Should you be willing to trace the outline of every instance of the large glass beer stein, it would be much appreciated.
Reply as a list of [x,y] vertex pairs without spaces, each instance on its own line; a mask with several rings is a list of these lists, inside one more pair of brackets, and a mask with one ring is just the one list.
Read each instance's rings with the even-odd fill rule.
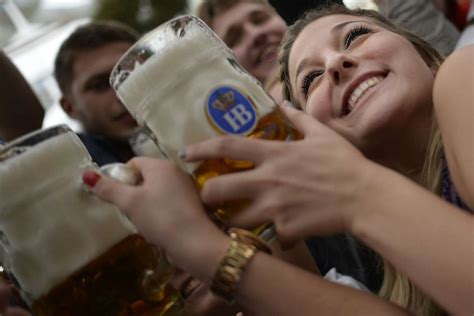
[[178,293],[166,283],[172,272],[156,251],[139,235],[131,222],[114,206],[98,199],[83,188],[81,176],[84,169],[97,168],[77,136],[65,126],[59,126],[27,135],[0,149],[0,261],[10,278],[19,289],[23,297],[36,316],[133,315],[179,315],[181,308],[181,299]]
[[[297,132],[291,128],[272,100],[263,89],[260,83],[239,65],[231,51],[204,22],[193,16],[182,16],[165,23],[143,37],[117,63],[111,75],[111,84],[126,107],[140,125],[145,127],[166,157],[174,161],[193,176],[200,189],[209,178],[226,173],[247,170],[254,167],[250,162],[225,159],[205,161],[201,163],[183,163],[178,157],[178,152],[187,145],[225,134],[275,140],[291,140],[297,137]],[[245,206],[246,201],[233,201],[219,206],[212,212],[218,219],[225,221]]]

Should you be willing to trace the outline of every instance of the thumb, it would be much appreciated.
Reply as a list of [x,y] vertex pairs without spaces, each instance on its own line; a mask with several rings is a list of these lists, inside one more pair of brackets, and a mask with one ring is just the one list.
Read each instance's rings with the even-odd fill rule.
[[320,123],[315,119],[306,113],[300,110],[295,109],[290,102],[286,101],[279,107],[291,123],[297,130],[305,136],[309,135],[315,132]]
[[130,195],[133,194],[134,187],[123,183],[108,177],[100,174],[94,170],[87,170],[83,173],[82,178],[84,183],[91,193],[92,193],[104,201],[117,205],[122,211],[127,209],[128,202],[126,202],[130,200]]

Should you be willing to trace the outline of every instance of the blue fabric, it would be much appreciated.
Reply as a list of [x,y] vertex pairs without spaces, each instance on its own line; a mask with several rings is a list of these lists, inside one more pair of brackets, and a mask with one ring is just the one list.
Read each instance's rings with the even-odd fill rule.
[[105,138],[89,134],[78,134],[78,136],[81,140],[85,146],[91,156],[93,161],[97,163],[97,165],[101,166],[107,164],[119,162],[125,163],[132,157],[132,153],[130,148],[128,144],[121,143],[112,141]]
[[7,143],[1,138],[0,139],[0,145],[3,145]]
[[442,171],[441,180],[441,196],[447,201],[459,207],[464,210],[468,211],[472,213],[468,206],[464,203],[459,195],[456,190],[453,182],[451,178],[449,170],[446,163]]

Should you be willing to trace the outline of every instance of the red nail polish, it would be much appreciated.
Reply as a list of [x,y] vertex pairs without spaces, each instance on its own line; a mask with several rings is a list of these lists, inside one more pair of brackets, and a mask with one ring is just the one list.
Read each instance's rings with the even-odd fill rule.
[[101,177],[101,175],[94,171],[88,170],[84,172],[82,176],[83,182],[87,185],[92,188],[94,187]]

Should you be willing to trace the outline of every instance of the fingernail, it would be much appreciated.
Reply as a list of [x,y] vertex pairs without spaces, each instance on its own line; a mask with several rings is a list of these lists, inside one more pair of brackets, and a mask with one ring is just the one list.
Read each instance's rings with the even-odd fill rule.
[[88,187],[93,188],[97,183],[101,177],[101,175],[96,172],[91,170],[88,170],[84,172],[82,176],[83,181]]
[[182,149],[178,151],[178,157],[183,160],[186,159],[186,149]]

